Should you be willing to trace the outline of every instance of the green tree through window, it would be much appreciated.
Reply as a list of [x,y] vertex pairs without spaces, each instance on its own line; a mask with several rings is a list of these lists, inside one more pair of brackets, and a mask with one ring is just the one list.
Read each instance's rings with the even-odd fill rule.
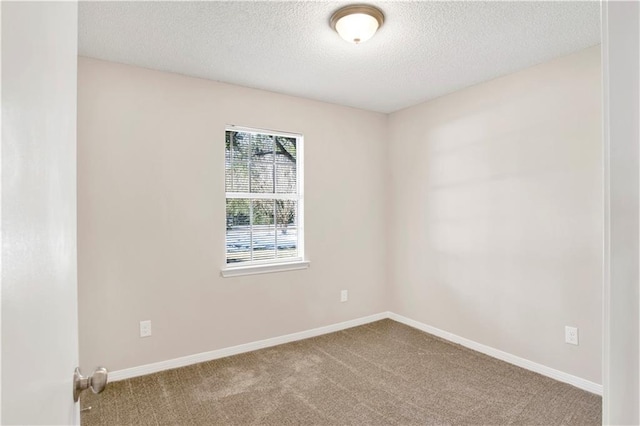
[[265,131],[249,129],[236,130],[232,128],[226,131],[225,142],[226,233],[227,263],[266,263],[292,260],[302,256],[298,249],[301,236],[298,214],[300,207],[299,175],[300,171],[298,153],[302,136],[276,134]]

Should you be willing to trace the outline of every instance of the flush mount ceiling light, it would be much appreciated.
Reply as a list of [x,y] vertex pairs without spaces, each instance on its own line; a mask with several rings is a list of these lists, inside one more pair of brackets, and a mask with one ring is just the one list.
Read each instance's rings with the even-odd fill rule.
[[330,20],[331,27],[345,40],[357,44],[363,42],[371,38],[382,25],[384,21],[384,13],[379,9],[369,5],[350,5],[337,10],[332,16]]

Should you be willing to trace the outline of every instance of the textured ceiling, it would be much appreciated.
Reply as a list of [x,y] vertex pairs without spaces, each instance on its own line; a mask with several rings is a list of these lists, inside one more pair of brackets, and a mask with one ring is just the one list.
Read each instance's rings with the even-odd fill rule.
[[301,1],[278,2],[221,1],[217,2],[81,2],[79,6],[79,54],[86,56],[225,82],[382,112],[392,112],[432,98],[600,43],[599,2],[422,2],[372,1],[385,12],[386,22],[375,37],[359,46],[343,41],[327,24],[331,13],[348,2]]

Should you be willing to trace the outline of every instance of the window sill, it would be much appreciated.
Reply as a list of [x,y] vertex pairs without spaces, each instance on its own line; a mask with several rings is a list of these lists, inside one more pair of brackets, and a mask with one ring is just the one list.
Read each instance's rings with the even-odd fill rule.
[[221,272],[223,278],[250,275],[262,274],[306,269],[310,266],[310,261],[296,261],[294,262],[290,262],[277,264],[259,265],[236,267],[230,267],[222,269]]

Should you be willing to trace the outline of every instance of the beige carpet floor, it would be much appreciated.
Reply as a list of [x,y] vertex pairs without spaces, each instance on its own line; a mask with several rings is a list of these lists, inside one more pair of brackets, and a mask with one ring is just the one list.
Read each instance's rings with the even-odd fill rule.
[[109,384],[104,393],[97,396],[85,391],[81,407],[92,406],[91,410],[82,413],[82,425],[239,425],[258,424],[281,425],[363,425],[462,424],[503,425],[509,424],[554,425],[601,425],[601,400],[598,396],[470,350],[390,320],[381,321],[293,343]]

